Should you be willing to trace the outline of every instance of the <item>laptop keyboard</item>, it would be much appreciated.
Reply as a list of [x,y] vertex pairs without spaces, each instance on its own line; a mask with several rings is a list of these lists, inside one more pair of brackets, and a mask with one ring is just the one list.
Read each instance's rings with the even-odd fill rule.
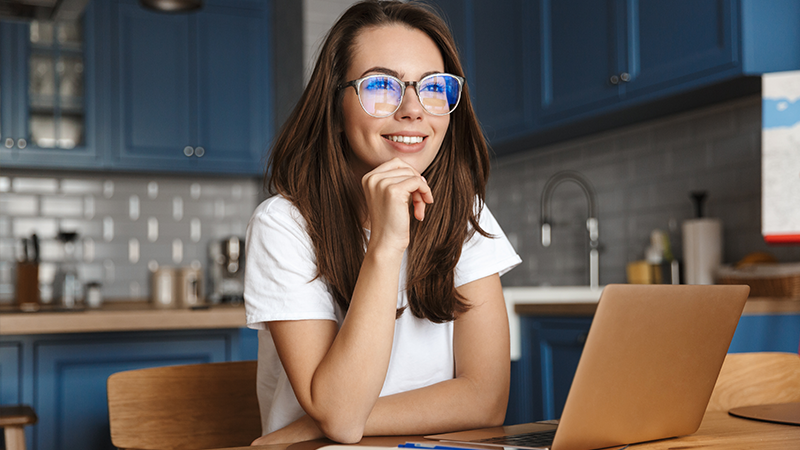
[[505,436],[484,439],[473,441],[476,443],[483,443],[501,445],[509,447],[541,447],[551,445],[555,435],[556,429],[549,430]]

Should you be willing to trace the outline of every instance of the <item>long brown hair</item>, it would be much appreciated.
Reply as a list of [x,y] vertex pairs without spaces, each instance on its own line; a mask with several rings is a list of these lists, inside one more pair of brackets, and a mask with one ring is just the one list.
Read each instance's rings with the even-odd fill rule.
[[[369,0],[351,6],[332,27],[322,47],[310,80],[300,100],[280,132],[269,159],[266,182],[269,192],[282,194],[297,207],[307,223],[307,229],[314,247],[319,276],[324,280],[343,311],[347,311],[364,256],[366,237],[361,220],[366,214],[360,182],[351,171],[349,162],[353,155],[343,131],[343,115],[341,99],[337,87],[344,82],[350,64],[356,37],[363,29],[400,23],[421,31],[430,37],[440,50],[446,72],[464,76],[454,41],[444,21],[425,5],[414,2],[382,1]],[[469,307],[454,288],[455,267],[460,257],[463,243],[476,231],[489,236],[478,224],[478,206],[483,204],[489,169],[488,149],[471,104],[468,89],[465,84],[460,104],[451,114],[450,123],[438,154],[423,174],[431,186],[435,203],[427,206],[423,223],[412,219],[408,251],[407,278],[408,306],[414,316],[438,323],[453,320]]]

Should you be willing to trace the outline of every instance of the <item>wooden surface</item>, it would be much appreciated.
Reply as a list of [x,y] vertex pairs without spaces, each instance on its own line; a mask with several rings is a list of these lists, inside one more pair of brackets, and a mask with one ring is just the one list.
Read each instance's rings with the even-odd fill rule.
[[25,405],[15,405],[11,406],[4,406],[0,407],[0,425],[4,430],[5,450],[25,450],[26,444],[24,430],[25,426],[37,423],[37,416],[32,407]]
[[34,424],[37,422],[37,416],[32,407],[25,405],[15,405],[11,406],[0,406],[0,427],[15,426],[20,426]]
[[[522,315],[545,316],[590,316],[594,315],[597,306],[597,302],[587,302],[585,303],[566,303],[516,304],[514,309],[517,314]],[[747,302],[742,315],[777,314],[785,314],[800,313],[800,299],[794,298],[750,298]]]
[[196,329],[231,328],[245,327],[245,314],[243,306],[235,306],[221,305],[199,310],[183,309],[155,309],[148,303],[143,302],[133,303],[122,303],[118,305],[110,304],[101,309],[91,310],[50,312],[46,311],[32,312],[0,312],[0,335],[18,335],[95,332]]
[[[723,365],[707,408],[708,411],[726,411],[737,407],[764,404],[800,402],[800,356],[796,353],[758,352],[754,353],[736,353],[728,354]],[[796,447],[800,449],[800,441]]]
[[[699,430],[692,435],[638,444],[629,448],[637,450],[681,450],[746,449],[797,450],[800,446],[800,426],[771,423],[733,417],[724,412],[712,411],[706,413]],[[358,446],[378,446],[395,447],[402,442],[426,442],[433,445],[436,441],[428,441],[418,436],[364,438]],[[289,445],[274,445],[236,448],[240,450],[250,449],[273,450],[313,450],[334,443],[326,440],[318,440]]]
[[112,443],[119,448],[156,449],[203,449],[224,446],[245,446],[261,435],[261,426],[256,391],[257,361],[230,362],[172,366],[126,371],[113,374],[108,380],[108,403],[110,428]]

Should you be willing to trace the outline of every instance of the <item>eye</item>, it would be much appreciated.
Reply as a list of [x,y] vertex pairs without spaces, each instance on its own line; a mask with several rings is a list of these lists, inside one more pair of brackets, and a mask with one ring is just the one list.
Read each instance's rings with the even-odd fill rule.
[[371,77],[365,80],[362,86],[362,89],[373,91],[376,90],[388,90],[392,91],[397,90],[396,84],[392,79],[387,77],[378,76],[376,77]]
[[444,93],[446,90],[446,83],[443,81],[428,81],[421,87],[421,91],[425,92]]

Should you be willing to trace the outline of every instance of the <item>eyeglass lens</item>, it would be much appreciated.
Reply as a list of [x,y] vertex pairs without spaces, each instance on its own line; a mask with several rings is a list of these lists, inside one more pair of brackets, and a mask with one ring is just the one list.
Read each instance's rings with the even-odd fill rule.
[[[359,87],[359,97],[361,104],[367,113],[374,116],[383,117],[391,115],[398,109],[402,101],[403,87],[400,81],[393,77],[382,75],[375,75],[364,78]],[[423,78],[418,85],[419,99],[423,107],[428,113],[436,115],[444,115],[450,113],[458,104],[460,96],[460,86],[457,78],[448,74],[438,74]]]

